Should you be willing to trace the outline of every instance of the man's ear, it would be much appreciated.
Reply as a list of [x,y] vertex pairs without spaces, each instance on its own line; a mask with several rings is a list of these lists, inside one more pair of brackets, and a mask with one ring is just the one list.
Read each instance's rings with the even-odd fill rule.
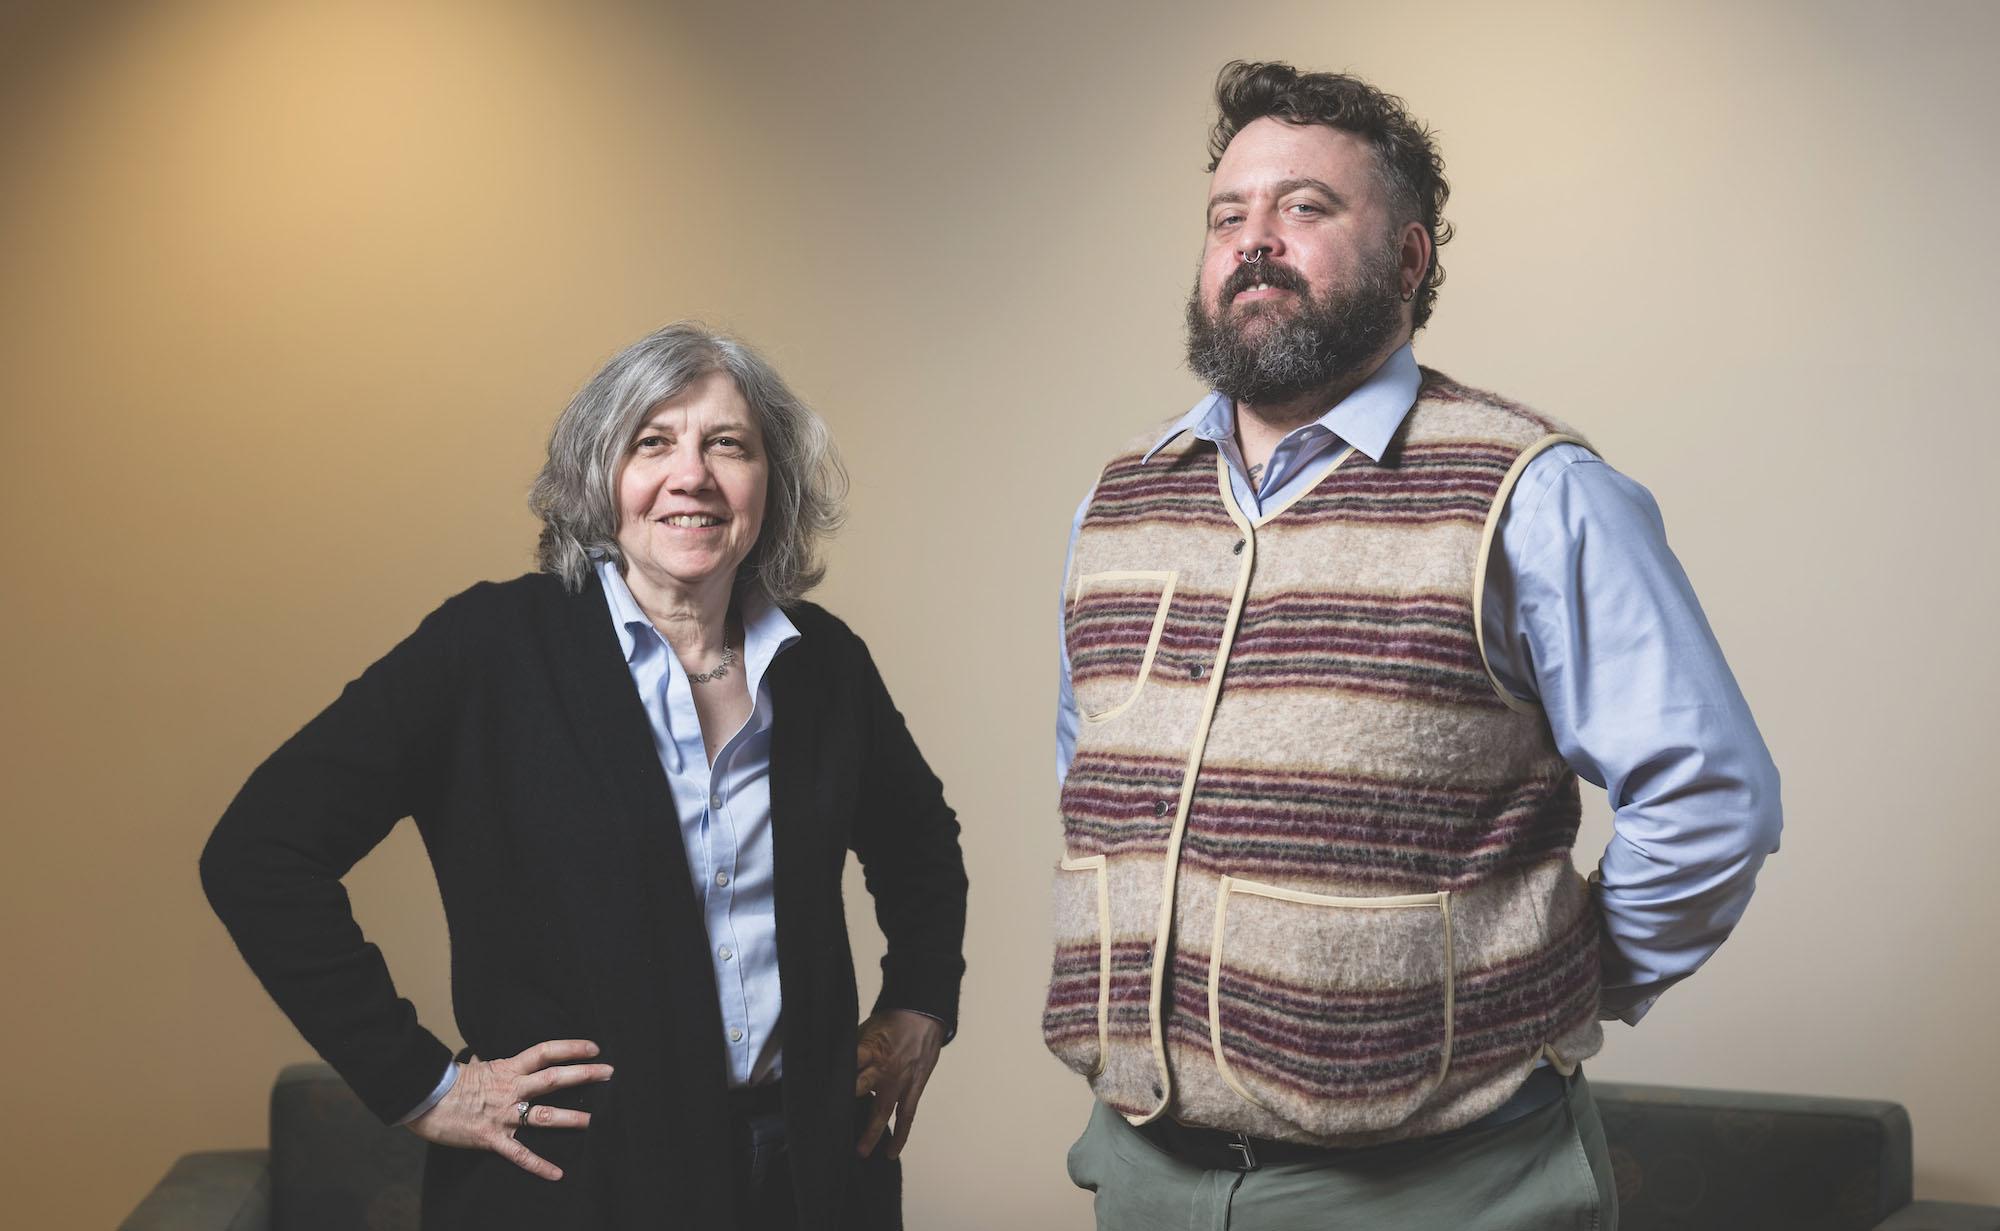
[[1398,244],[1400,285],[1398,291],[1405,302],[1414,299],[1428,275],[1434,254],[1434,246],[1431,234],[1421,222],[1411,221],[1403,227]]

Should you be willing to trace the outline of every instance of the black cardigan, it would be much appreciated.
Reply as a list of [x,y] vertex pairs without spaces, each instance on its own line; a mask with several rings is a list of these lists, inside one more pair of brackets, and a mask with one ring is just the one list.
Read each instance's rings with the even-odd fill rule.
[[[444,604],[253,773],[210,837],[200,865],[209,899],[260,980],[309,1042],[385,1121],[406,1113],[430,1093],[451,1054],[396,993],[379,952],[358,930],[339,878],[404,816],[414,816],[435,870],[450,931],[453,1004],[459,1032],[475,1055],[499,1059],[545,1039],[592,1038],[615,1077],[543,1100],[592,1111],[589,1130],[522,1130],[522,1143],[565,1169],[561,1182],[538,1180],[491,1152],[432,1147],[424,1179],[425,1226],[723,1228],[731,1224],[725,1105],[726,1059],[704,924],[692,890],[672,797],[597,580],[573,595],[548,575],[478,585]],[[784,1107],[803,1228],[892,1224],[899,1177],[887,1163],[853,1164],[856,993],[840,888],[847,849],[859,855],[887,946],[879,1007],[908,1007],[956,1021],[966,883],[954,819],[860,639],[820,607],[786,609],[802,636],[768,670],[773,706],[771,798],[777,944],[784,1011]]]

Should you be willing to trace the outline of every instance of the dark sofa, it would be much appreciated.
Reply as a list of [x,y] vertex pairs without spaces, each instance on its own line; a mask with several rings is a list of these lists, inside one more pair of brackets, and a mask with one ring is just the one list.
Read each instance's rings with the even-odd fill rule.
[[[2000,1206],[1912,1202],[1912,1141],[1909,1115],[1896,1103],[1594,1082],[1619,1184],[1622,1231],[2000,1231]],[[184,1155],[123,1224],[124,1231],[415,1231],[424,1146],[407,1131],[381,1126],[324,1064],[287,1066],[272,1094],[270,1148]]]

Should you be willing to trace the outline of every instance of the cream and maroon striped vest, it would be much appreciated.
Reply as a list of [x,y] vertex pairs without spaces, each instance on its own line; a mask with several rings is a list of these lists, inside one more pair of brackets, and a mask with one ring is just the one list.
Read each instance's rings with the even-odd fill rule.
[[1528,458],[1568,435],[1557,423],[1426,370],[1420,397],[1379,464],[1352,450],[1311,490],[1254,524],[1238,509],[1216,448],[1186,432],[1146,462],[1142,441],[1105,468],[1082,523],[1068,585],[1065,633],[1081,723],[1061,802],[1068,854],[1055,874],[1055,959],[1043,1027],[1049,1048],[1135,1124],[1166,1114],[1194,1125],[1343,1147],[1449,1131],[1499,1106],[1544,1055],[1566,1070],[1599,1048],[1597,913],[1568,855],[1580,820],[1577,787],[1539,711],[1503,694],[1486,668],[1475,611],[1497,511]]

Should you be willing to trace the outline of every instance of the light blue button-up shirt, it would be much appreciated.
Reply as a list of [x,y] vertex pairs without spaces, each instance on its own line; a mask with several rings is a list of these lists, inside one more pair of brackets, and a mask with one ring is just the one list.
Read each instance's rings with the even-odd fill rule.
[[[1648,491],[1579,446],[1564,444],[1547,449],[1527,465],[1499,520],[1481,614],[1491,668],[1512,695],[1541,704],[1562,755],[1581,778],[1607,789],[1615,830],[1598,866],[1597,894],[1604,924],[1604,1012],[1635,1024],[1662,990],[1693,972],[1721,944],[1742,914],[1765,856],[1777,849],[1781,820],[1777,771],[1681,566],[1668,547],[1659,511]],[[1421,377],[1412,349],[1405,344],[1343,402],[1282,438],[1257,480],[1250,477],[1235,439],[1235,406],[1212,393],[1167,431],[1153,452],[1187,431],[1214,444],[1228,464],[1235,500],[1254,523],[1313,486],[1350,447],[1378,460],[1416,400]],[[1058,635],[1057,782],[1067,776],[1078,724],[1065,641]],[[1070,554],[1090,500],[1087,494],[1071,526]]]
[[756,1085],[779,1076],[781,1068],[781,1006],[776,940],[769,776],[772,702],[763,678],[777,655],[801,636],[788,617],[752,589],[740,599],[745,644],[741,660],[753,706],[752,713],[709,761],[688,675],[669,645],[637,603],[615,564],[603,560],[597,566],[629,670],[645,707],[657,751],[672,790],[694,893],[706,926],[732,1086]]

